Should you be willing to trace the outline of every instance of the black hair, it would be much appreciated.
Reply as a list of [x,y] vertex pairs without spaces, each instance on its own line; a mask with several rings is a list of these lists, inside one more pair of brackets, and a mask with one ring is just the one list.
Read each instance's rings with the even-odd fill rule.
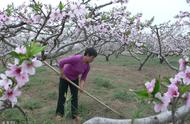
[[92,47],[88,48],[87,47],[84,53],[84,56],[88,56],[86,55],[91,56],[92,56],[96,57],[97,55],[97,51]]

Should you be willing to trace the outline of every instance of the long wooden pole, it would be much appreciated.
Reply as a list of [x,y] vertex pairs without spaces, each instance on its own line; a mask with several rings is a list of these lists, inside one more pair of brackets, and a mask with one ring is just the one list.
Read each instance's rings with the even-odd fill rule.
[[[77,85],[71,81],[71,80],[66,77],[65,80],[66,80],[74,86],[76,87],[84,93],[95,100],[96,101],[101,104],[107,108],[121,117],[124,117],[124,115],[123,115],[112,108],[107,105],[101,101],[96,97],[92,95],[88,92],[86,90],[82,89]],[[60,75],[60,72],[58,71],[48,63],[45,61],[42,62],[54,71],[59,75]]]

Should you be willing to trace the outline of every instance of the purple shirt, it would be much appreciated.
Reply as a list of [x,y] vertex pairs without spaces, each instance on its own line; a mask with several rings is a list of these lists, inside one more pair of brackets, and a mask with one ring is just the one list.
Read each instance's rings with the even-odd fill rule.
[[59,61],[59,68],[64,70],[64,72],[65,76],[71,80],[76,80],[79,76],[80,74],[81,76],[81,80],[86,80],[87,75],[90,69],[90,68],[89,64],[84,63],[83,60],[83,56],[81,55],[74,55],[66,58],[64,58]]

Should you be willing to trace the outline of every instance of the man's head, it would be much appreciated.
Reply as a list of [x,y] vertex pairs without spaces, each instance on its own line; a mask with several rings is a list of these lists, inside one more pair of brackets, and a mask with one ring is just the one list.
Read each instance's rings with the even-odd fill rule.
[[94,62],[93,61],[94,59],[97,55],[97,51],[92,47],[88,48],[87,48],[84,53],[85,58],[85,62],[88,63]]

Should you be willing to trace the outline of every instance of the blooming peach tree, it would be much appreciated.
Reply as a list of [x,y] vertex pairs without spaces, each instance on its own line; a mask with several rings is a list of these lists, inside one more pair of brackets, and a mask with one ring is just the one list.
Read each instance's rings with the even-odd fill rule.
[[[126,29],[130,30],[132,27],[127,23],[133,23],[133,20],[131,21],[129,14],[125,14],[126,22],[122,21],[123,22],[121,26],[114,27],[114,25],[110,22],[116,20],[118,25],[121,17],[124,18],[124,15],[119,15],[127,11],[122,10],[118,11],[111,12],[114,14],[107,16],[110,18],[103,16],[104,11],[99,10],[107,6],[116,4],[123,5],[128,1],[124,0],[112,0],[108,1],[103,4],[99,5],[94,4],[92,0],[66,0],[59,3],[57,7],[41,3],[35,0],[30,0],[29,4],[25,3],[17,7],[13,7],[15,6],[10,4],[6,10],[0,10],[0,31],[1,29],[0,38],[0,50],[2,46],[4,48],[0,54],[4,54],[12,50],[13,47],[17,44],[21,45],[32,40],[48,46],[45,52],[46,59],[50,59],[58,57],[70,51],[78,45],[82,44],[87,45],[84,47],[89,47],[85,41],[92,42],[91,46],[97,43],[91,39],[96,39],[93,37],[97,37],[109,32],[110,37],[114,31],[118,36],[116,37],[124,37],[124,31],[121,36],[121,34],[116,32],[123,24],[127,25],[122,30]],[[108,28],[113,30],[107,30],[107,26]],[[101,38],[101,42],[105,39]],[[19,37],[19,43],[17,40]],[[113,17],[111,19],[109,16]],[[101,45],[99,42],[99,46]]]
[[[175,116],[176,108],[179,103],[180,103],[180,99],[184,101],[186,105],[186,106],[190,108],[190,67],[188,66],[189,62],[189,58],[188,57],[184,57],[179,60],[179,72],[172,77],[161,81],[160,79],[153,79],[150,81],[145,83],[145,87],[143,90],[135,91],[135,92],[137,95],[149,100],[153,102],[154,106],[154,111],[157,112],[164,112],[168,110],[169,106],[171,106],[173,118],[172,119],[173,123],[176,123],[173,121],[176,121]],[[165,86],[165,88],[161,89],[161,86]],[[167,82],[167,85],[164,83],[165,82]]]
[[12,108],[16,106],[18,101],[17,99],[20,95],[21,97],[21,88],[26,85],[29,81],[29,78],[30,76],[35,74],[35,72],[36,68],[41,66],[42,64],[42,62],[41,61],[37,59],[36,55],[40,53],[45,48],[34,42],[31,42],[31,43],[25,46],[20,46],[16,47],[11,53],[8,53],[13,57],[14,61],[11,63],[9,63],[7,68],[5,72],[0,74],[0,111],[8,108]]

